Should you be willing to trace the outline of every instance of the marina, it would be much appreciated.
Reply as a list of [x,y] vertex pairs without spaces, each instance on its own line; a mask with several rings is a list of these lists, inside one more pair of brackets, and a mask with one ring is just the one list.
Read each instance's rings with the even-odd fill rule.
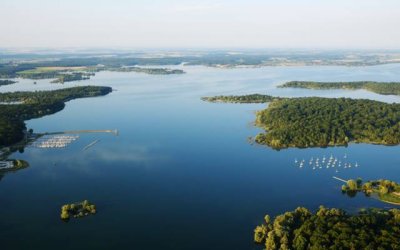
[[40,148],[64,148],[79,138],[79,136],[75,135],[57,135],[55,136],[45,136],[38,139],[30,145],[33,147]]
[[14,164],[13,161],[0,161],[0,170],[5,170],[14,168]]

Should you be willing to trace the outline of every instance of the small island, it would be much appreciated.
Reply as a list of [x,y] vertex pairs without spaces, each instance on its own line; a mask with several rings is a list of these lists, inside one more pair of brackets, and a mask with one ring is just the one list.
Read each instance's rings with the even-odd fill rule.
[[0,86],[8,85],[16,83],[16,81],[8,80],[0,80]]
[[61,214],[60,216],[62,220],[67,221],[72,217],[75,218],[79,218],[95,214],[96,212],[96,207],[94,204],[90,204],[89,200],[84,200],[84,201],[76,203],[68,204],[62,206],[61,209]]
[[316,89],[320,89],[324,90],[331,89],[346,89],[353,90],[362,89],[370,91],[378,94],[387,95],[400,95],[400,82],[384,82],[366,81],[344,82],[325,82],[303,81],[291,81],[277,87],[284,88],[293,88]]
[[400,233],[399,229],[400,221],[400,209],[394,209],[387,210],[381,209],[362,209],[356,214],[352,215],[348,214],[343,210],[335,208],[327,208],[320,206],[318,210],[314,213],[303,207],[299,207],[292,211],[276,216],[273,221],[269,215],[265,216],[263,224],[255,228],[254,233],[254,241],[258,244],[263,244],[267,250],[286,250],[291,249],[295,250],[316,249],[400,249]]
[[341,187],[342,192],[354,197],[357,192],[362,192],[368,196],[372,196],[380,200],[380,201],[396,205],[400,205],[400,184],[393,181],[381,179],[379,180],[374,180],[362,183],[362,179],[358,178],[360,179],[355,180],[351,179],[346,181],[346,183]]

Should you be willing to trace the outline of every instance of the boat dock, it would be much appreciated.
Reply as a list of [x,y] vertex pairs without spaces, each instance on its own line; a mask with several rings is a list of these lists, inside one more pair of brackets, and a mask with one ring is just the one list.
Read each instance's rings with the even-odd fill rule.
[[14,163],[11,161],[0,161],[0,170],[9,169],[14,168]]
[[31,144],[33,147],[42,148],[64,148],[66,147],[74,141],[78,139],[80,137],[78,136],[52,136],[50,137],[43,137],[38,139],[38,140]]

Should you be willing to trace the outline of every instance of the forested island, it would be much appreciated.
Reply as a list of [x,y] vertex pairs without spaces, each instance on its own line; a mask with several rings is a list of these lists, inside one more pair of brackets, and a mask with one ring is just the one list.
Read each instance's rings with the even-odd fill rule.
[[344,146],[351,142],[360,143],[367,143],[387,145],[395,145],[400,144],[400,104],[389,104],[370,100],[342,98],[322,98],[316,97],[294,98],[281,98],[264,95],[256,95],[236,96],[227,96],[205,97],[201,100],[213,102],[254,103],[270,102],[269,107],[256,113],[256,125],[265,129],[266,133],[261,133],[256,136],[255,140],[258,144],[267,145],[276,149],[281,149],[291,147],[305,148],[310,147]]
[[353,90],[362,89],[370,91],[378,94],[387,95],[400,95],[400,82],[384,82],[366,81],[344,82],[325,82],[303,81],[291,81],[277,87],[286,88],[293,88],[316,89],[348,89]]
[[55,113],[61,110],[65,107],[65,102],[78,98],[91,97],[106,95],[112,91],[112,87],[90,86],[83,86],[50,91],[22,92],[0,93],[0,102],[20,103],[18,104],[0,105],[0,147],[11,145],[23,139],[26,128],[24,121],[31,119],[36,118]]
[[360,178],[356,180],[351,179],[347,180],[346,184],[342,185],[342,192],[347,194],[352,197],[356,195],[357,192],[362,192],[368,196],[373,196],[381,201],[393,204],[400,205],[400,184],[390,180],[383,180],[385,179],[368,181],[364,183],[362,181]]
[[8,85],[16,83],[16,81],[8,80],[0,80],[0,86]]
[[96,207],[95,205],[90,203],[88,200],[84,200],[84,201],[76,203],[68,204],[62,206],[60,216],[62,220],[67,221],[69,220],[71,216],[75,218],[79,218],[94,214],[98,211],[96,211]]
[[400,209],[394,209],[387,210],[379,209],[363,209],[358,214],[350,215],[343,210],[335,208],[326,208],[321,205],[317,212],[313,213],[305,208],[299,207],[293,211],[276,216],[274,220],[271,220],[270,216],[266,214],[263,224],[255,228],[254,233],[254,241],[259,244],[263,244],[267,250],[279,250],[292,249],[297,250],[316,249],[353,249],[376,250],[391,250],[400,249]]
[[252,95],[233,96],[235,95],[227,96],[222,96],[204,97],[200,98],[204,101],[212,102],[217,103],[215,102],[230,103],[265,103],[270,102],[276,99],[280,99],[281,98],[270,96],[271,95],[255,94],[250,94]]
[[292,147],[321,147],[341,145],[346,145],[351,142],[362,143],[367,143],[387,145],[396,145],[400,143],[400,104],[390,104],[369,100],[342,98],[330,98],[309,97],[305,98],[291,98],[276,100],[270,103],[267,109],[257,112],[256,124],[267,131],[256,136],[255,141],[260,144],[264,144],[277,149]]

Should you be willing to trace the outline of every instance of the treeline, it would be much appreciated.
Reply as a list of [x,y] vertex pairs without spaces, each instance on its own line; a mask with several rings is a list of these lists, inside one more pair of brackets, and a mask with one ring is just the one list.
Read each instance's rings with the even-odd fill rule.
[[365,143],[371,143],[389,145],[396,145],[400,143],[400,104],[390,104],[368,100],[357,100],[345,98],[329,98],[309,97],[307,98],[297,98],[273,100],[267,109],[258,112],[256,124],[266,129],[266,133],[262,133],[256,136],[255,141],[260,144],[264,144],[272,147],[278,149],[290,147],[322,147],[338,145],[346,145],[350,142]]
[[112,88],[108,87],[90,86],[83,86],[50,91],[22,92],[4,93],[0,93],[0,102],[21,102],[21,104],[0,105],[0,146],[8,146],[17,142],[23,139],[26,128],[24,121],[27,120],[40,117],[58,112],[64,108],[67,101],[78,98],[91,97],[105,95],[111,92]]
[[295,88],[318,89],[350,89],[354,90],[359,89],[363,89],[380,94],[385,95],[400,95],[400,82],[383,82],[367,81],[345,82],[325,82],[303,81],[291,81],[279,86],[283,88]]
[[105,70],[119,72],[133,72],[150,74],[159,75],[181,74],[183,74],[185,73],[186,72],[180,69],[156,68],[152,68],[132,67],[111,67],[107,68],[107,67],[103,69]]
[[292,249],[297,250],[316,249],[345,249],[354,250],[358,249],[369,250],[390,250],[400,249],[400,210],[396,209],[387,210],[375,209],[361,210],[358,214],[350,215],[340,209],[335,208],[329,209],[321,206],[316,213],[310,212],[307,208],[299,207],[293,211],[279,215],[272,221],[269,215],[266,215],[263,224],[255,228],[254,233],[254,242],[265,245],[266,250],[287,250]]
[[204,101],[213,102],[234,103],[265,103],[270,102],[276,99],[280,99],[280,98],[267,95],[257,94],[250,94],[252,95],[233,96],[235,95],[228,96],[224,96],[204,97],[200,98]]
[[17,82],[16,81],[6,80],[0,80],[0,86],[13,84]]
[[93,73],[62,73],[64,74],[59,74],[57,75],[57,79],[54,80],[50,83],[62,83],[74,81],[87,80],[91,78],[89,77],[95,74]]
[[392,203],[400,204],[400,185],[394,181],[382,179],[378,180],[374,180],[363,183],[360,178],[356,180],[352,179],[348,180],[346,184],[341,186],[342,192],[347,194],[351,197],[355,196],[357,192],[363,192],[366,196],[370,196],[374,194],[382,201]]

